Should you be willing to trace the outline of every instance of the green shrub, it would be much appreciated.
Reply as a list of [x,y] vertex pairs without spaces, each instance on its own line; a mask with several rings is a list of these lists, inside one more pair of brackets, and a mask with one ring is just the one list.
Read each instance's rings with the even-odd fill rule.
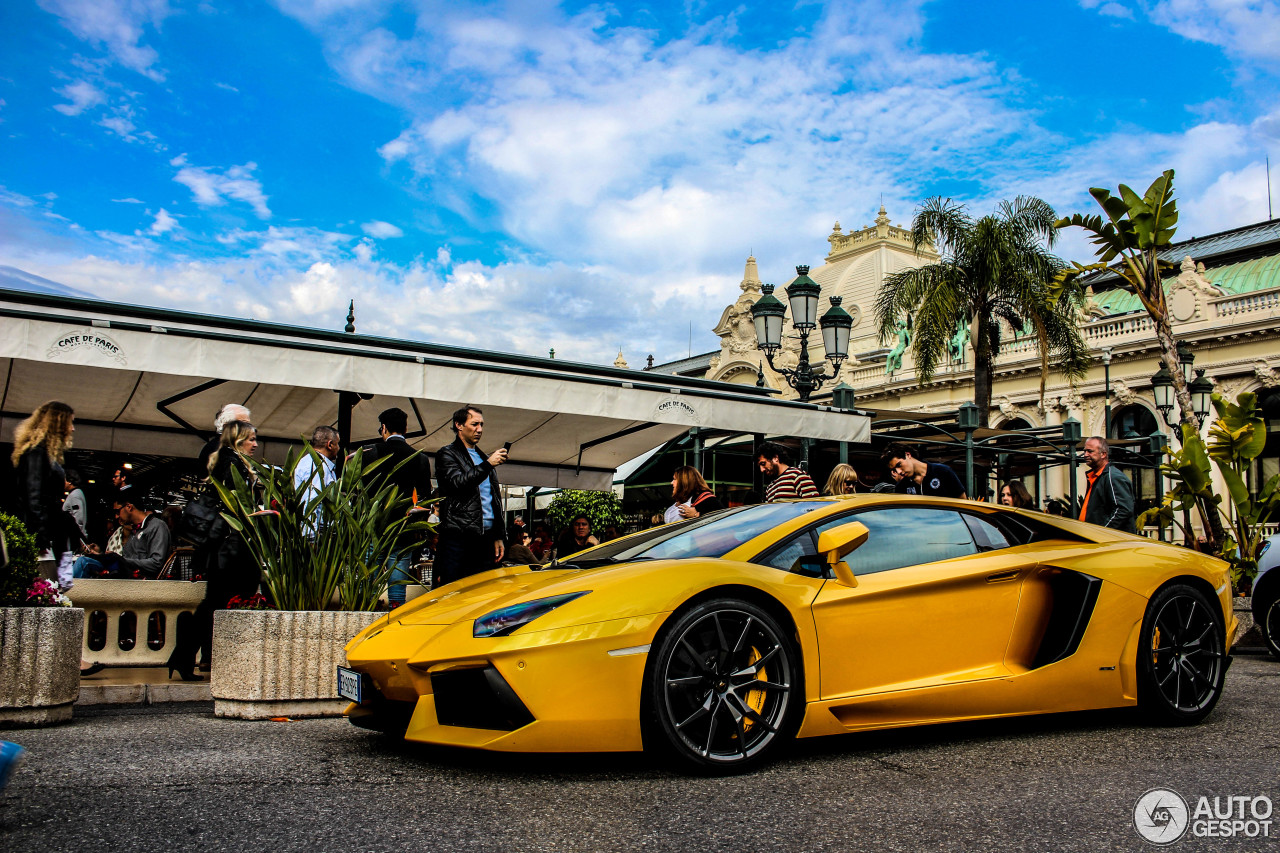
[[7,547],[9,564],[0,570],[0,606],[22,606],[26,604],[26,594],[38,575],[38,553],[35,538],[16,517],[0,512],[0,527],[3,531]]
[[585,515],[591,522],[593,534],[599,536],[605,527],[612,525],[621,530],[624,524],[624,520],[621,500],[611,491],[563,490],[554,497],[547,513],[547,521],[557,538],[572,520],[579,515]]

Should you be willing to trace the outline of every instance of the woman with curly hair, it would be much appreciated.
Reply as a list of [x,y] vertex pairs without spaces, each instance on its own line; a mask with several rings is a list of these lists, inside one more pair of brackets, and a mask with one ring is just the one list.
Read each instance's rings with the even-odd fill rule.
[[725,507],[714,494],[701,474],[695,467],[686,465],[674,469],[672,481],[672,493],[673,503],[664,516],[666,523],[696,518],[705,513],[721,510]]
[[65,451],[71,447],[74,428],[74,411],[65,403],[50,401],[41,405],[16,428],[11,462],[17,469],[17,516],[35,537],[43,559],[55,561],[59,583],[64,591],[72,587],[73,548],[79,539],[76,521],[63,509],[66,479],[63,467]]

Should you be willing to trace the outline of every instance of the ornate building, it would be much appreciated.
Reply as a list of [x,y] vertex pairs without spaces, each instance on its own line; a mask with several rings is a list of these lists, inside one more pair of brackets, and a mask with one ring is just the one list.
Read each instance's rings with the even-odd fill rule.
[[[1273,220],[1175,244],[1164,255],[1181,267],[1166,283],[1175,337],[1189,345],[1196,356],[1195,365],[1230,399],[1242,391],[1258,391],[1268,420],[1269,442],[1252,481],[1255,485],[1280,471],[1280,221]],[[1151,321],[1135,296],[1112,274],[1092,279],[1087,314],[1081,317],[1082,332],[1097,358],[1088,376],[1073,386],[1051,367],[1043,401],[1040,397],[1041,368],[1034,340],[1005,339],[997,358],[990,423],[995,427],[1054,426],[1072,416],[1082,423],[1085,435],[1100,434],[1121,438],[1170,431],[1154,404],[1151,377],[1161,366]],[[874,321],[874,301],[886,274],[937,259],[931,247],[915,255],[908,230],[891,224],[882,206],[874,225],[845,235],[837,225],[828,239],[831,247],[824,264],[809,274],[823,289],[823,308],[828,296],[842,296],[844,306],[855,318],[849,357],[839,378],[856,390],[858,406],[929,413],[951,410],[973,399],[973,352],[963,335],[958,335],[956,352],[926,385],[917,379],[905,328],[894,340],[880,341]],[[757,352],[749,308],[761,294],[755,258],[748,258],[739,300],[726,308],[714,332],[721,337],[720,351],[711,357],[707,378],[755,383],[760,372],[765,383],[790,397],[795,395]],[[1065,470],[1049,470],[1038,491],[1044,497],[1068,493]],[[797,338],[791,334],[777,360],[781,366],[793,366],[798,356]],[[822,340],[811,338],[810,359],[822,362]],[[1149,500],[1156,484],[1148,471],[1139,486]],[[1108,396],[1104,376],[1110,376],[1111,423],[1103,423]],[[832,382],[812,397],[815,403],[829,402]]]

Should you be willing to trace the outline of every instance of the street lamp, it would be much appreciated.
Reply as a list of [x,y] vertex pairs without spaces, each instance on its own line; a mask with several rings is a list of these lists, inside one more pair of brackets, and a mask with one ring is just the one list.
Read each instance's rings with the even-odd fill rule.
[[1173,400],[1174,396],[1172,376],[1166,367],[1162,366],[1151,378],[1156,407],[1161,413],[1166,423],[1172,425],[1169,419],[1174,406]]
[[1190,348],[1185,342],[1179,341],[1176,347],[1177,356],[1182,372],[1185,383],[1189,384],[1192,380],[1193,366],[1195,359],[1195,355]]
[[1104,435],[1110,438],[1111,432],[1111,394],[1109,372],[1110,366],[1112,359],[1112,349],[1108,347],[1102,350],[1101,355],[1101,361],[1104,367],[1104,390],[1105,394],[1104,413]]
[[[806,402],[814,391],[839,374],[840,366],[847,357],[853,318],[840,306],[841,297],[830,297],[831,308],[818,320],[816,314],[822,288],[808,276],[809,266],[796,266],[797,277],[786,289],[794,327],[800,337],[799,363],[795,369],[779,368],[774,365],[774,357],[781,347],[783,322],[787,307],[773,295],[774,285],[763,285],[763,296],[751,307],[758,348],[763,351],[771,368],[796,390],[802,402]],[[824,366],[814,371],[808,357],[808,337],[815,327],[821,326],[826,358],[832,363],[833,371],[828,375]]]
[[1208,416],[1214,387],[1213,382],[1205,377],[1206,369],[1196,369],[1196,379],[1190,385],[1189,389],[1193,404],[1198,419],[1202,424]]

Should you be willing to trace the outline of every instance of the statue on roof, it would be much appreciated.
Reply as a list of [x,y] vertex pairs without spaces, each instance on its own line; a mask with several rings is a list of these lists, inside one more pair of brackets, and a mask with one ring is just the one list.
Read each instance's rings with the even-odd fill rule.
[[892,375],[902,368],[903,355],[912,340],[908,320],[904,318],[898,321],[896,329],[897,342],[890,351],[886,360],[886,375]]

